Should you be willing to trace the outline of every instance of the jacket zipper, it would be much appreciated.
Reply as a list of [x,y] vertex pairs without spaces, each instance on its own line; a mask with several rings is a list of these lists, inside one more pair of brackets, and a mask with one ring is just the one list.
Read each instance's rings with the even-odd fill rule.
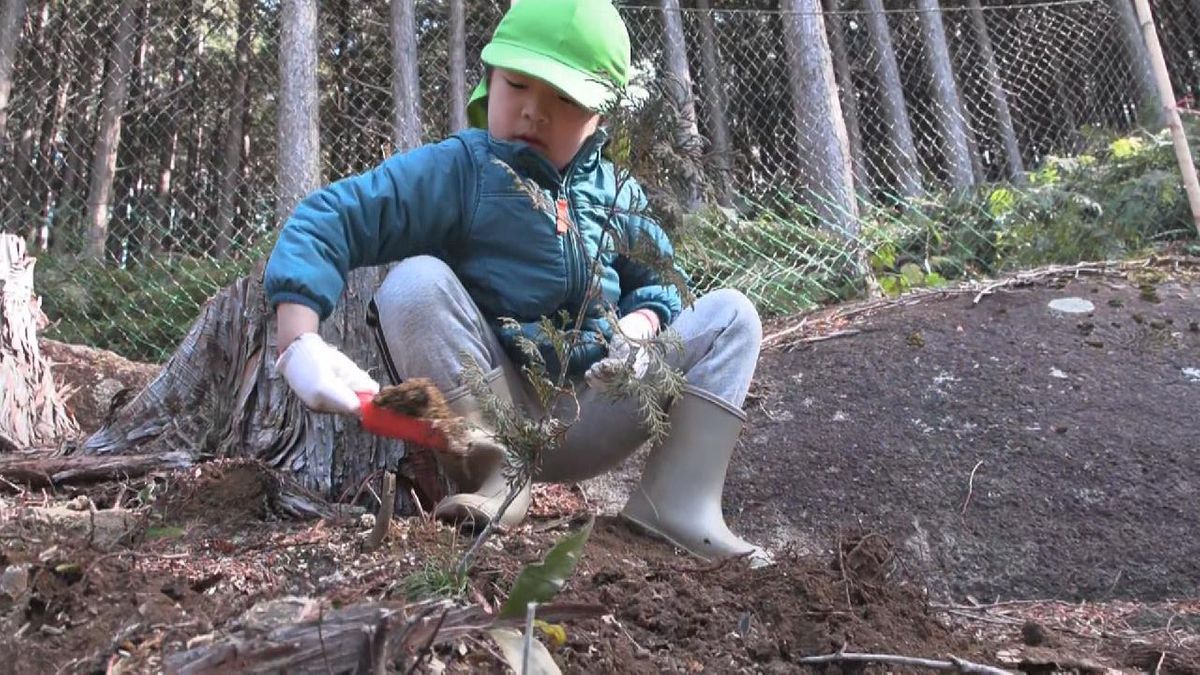
[[[564,200],[569,221],[564,236],[565,271],[567,276],[566,305],[578,312],[584,311],[585,298],[581,297],[587,289],[587,251],[582,239],[582,234],[578,226],[578,219],[574,205],[570,197],[569,185],[576,170],[576,163],[581,156],[590,156],[595,149],[589,147],[586,152],[581,152],[572,161],[563,175],[559,187],[559,194],[555,201]],[[556,209],[555,218],[559,215]]]

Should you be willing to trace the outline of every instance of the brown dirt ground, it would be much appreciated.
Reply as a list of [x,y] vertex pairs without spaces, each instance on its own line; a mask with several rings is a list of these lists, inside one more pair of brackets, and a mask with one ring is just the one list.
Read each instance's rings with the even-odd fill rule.
[[[904,562],[938,597],[1002,599],[1048,597],[1068,600],[1161,599],[1200,596],[1200,442],[1196,423],[1200,400],[1200,283],[1162,278],[1153,273],[1137,279],[1092,278],[997,292],[974,303],[975,294],[961,294],[888,307],[840,323],[838,329],[857,333],[770,351],[762,357],[749,428],[727,484],[727,507],[738,527],[761,540],[821,552],[847,527],[881,532],[897,542]],[[1096,307],[1089,315],[1060,315],[1048,308],[1050,300],[1071,296],[1087,299]]]
[[[1028,672],[1148,671],[1200,674],[1200,612],[1195,481],[1198,467],[1193,420],[1200,386],[1185,369],[1200,368],[1200,299],[1190,282],[1155,279],[1153,294],[1116,278],[998,292],[973,305],[969,294],[882,307],[848,317],[845,309],[818,316],[765,353],[749,408],[752,420],[726,486],[727,510],[734,528],[777,547],[777,565],[752,571],[739,562],[702,565],[606,516],[598,519],[577,571],[558,599],[602,605],[604,618],[569,622],[566,643],[549,648],[565,672],[796,672],[799,657],[847,649],[932,658],[954,656]],[[0,631],[0,662],[15,672],[158,672],[164,655],[227,636],[254,603],[288,594],[319,598],[327,609],[405,595],[412,574],[447,568],[470,541],[423,518],[396,520],[382,549],[364,555],[358,548],[370,524],[354,517],[306,523],[282,519],[271,508],[271,482],[256,463],[214,462],[182,473],[52,494],[0,489]],[[521,566],[541,558],[584,510],[578,489],[540,488],[530,524],[484,546],[462,601],[492,606],[503,600]],[[139,513],[140,524],[119,547],[105,550],[28,518],[22,508],[77,499],[82,492],[98,510],[121,506]],[[435,662],[452,673],[503,670],[486,638],[437,650]],[[1095,302],[1095,316],[1068,319],[1048,313],[1046,301],[1070,293]]]

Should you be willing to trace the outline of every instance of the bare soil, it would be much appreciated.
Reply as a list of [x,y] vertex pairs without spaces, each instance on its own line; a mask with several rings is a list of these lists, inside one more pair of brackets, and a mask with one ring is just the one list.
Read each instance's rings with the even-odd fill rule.
[[[560,600],[599,605],[603,617],[566,623],[565,643],[541,637],[565,672],[797,672],[800,658],[843,650],[942,659],[952,656],[1024,672],[1200,672],[1200,583],[1196,477],[1200,475],[1193,413],[1200,401],[1200,308],[1199,286],[1180,276],[1129,281],[1114,277],[997,291],[975,303],[968,293],[866,308],[842,308],[769,327],[775,347],[764,353],[749,409],[751,418],[726,486],[726,509],[733,528],[776,549],[777,564],[752,571],[742,561],[703,564],[602,514]],[[166,655],[223,639],[248,625],[247,611],[264,601],[289,596],[316,598],[327,612],[359,602],[410,597],[444,579],[471,541],[422,517],[395,520],[381,549],[361,552],[371,518],[356,515],[303,523],[281,517],[271,506],[275,481],[257,463],[221,461],[170,475],[53,493],[0,489],[0,663],[13,672],[160,672]],[[591,509],[609,512],[627,486],[628,470],[603,485],[538,487],[529,524],[486,544],[458,600],[493,608],[503,601],[522,565],[538,560]],[[137,522],[115,547],[33,517],[36,508],[65,503],[87,524],[92,510],[127,509]],[[419,671],[494,672],[504,670],[496,647],[482,635],[436,650]],[[1066,317],[1048,310],[1046,302],[1069,294],[1093,301],[1093,315]]]
[[[764,541],[824,552],[845,528],[866,528],[896,540],[906,565],[939,597],[1002,599],[1046,597],[1068,600],[1159,599],[1200,596],[1200,438],[1196,421],[1200,403],[1200,284],[1148,274],[1140,279],[1098,278],[1003,291],[975,300],[971,293],[888,307],[842,324],[843,338],[798,343],[763,355],[750,426],[727,485],[728,507],[741,529]],[[1072,316],[1049,309],[1050,300],[1080,297],[1094,303],[1094,312]]]

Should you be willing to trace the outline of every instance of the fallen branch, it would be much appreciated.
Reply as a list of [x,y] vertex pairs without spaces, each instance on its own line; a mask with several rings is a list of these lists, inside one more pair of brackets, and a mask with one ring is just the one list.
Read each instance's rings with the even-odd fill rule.
[[1030,285],[1036,282],[1050,278],[1071,277],[1076,277],[1082,274],[1102,274],[1110,272],[1115,269],[1123,271],[1134,267],[1143,268],[1153,264],[1152,258],[1139,261],[1131,261],[1126,263],[1104,262],[1083,262],[1072,265],[1062,266],[1054,265],[1041,269],[1018,273],[1008,278],[986,284],[975,296],[972,304],[978,304],[985,296],[1003,288]]
[[857,663],[876,663],[927,668],[935,670],[946,670],[979,675],[1014,675],[1011,671],[975,663],[951,656],[948,661],[942,661],[913,657],[886,654],[838,653],[800,658],[796,661],[802,664]]
[[794,325],[790,327],[765,336],[762,340],[762,345],[769,345],[782,338],[804,329],[808,323],[808,317],[804,317]]
[[[297,672],[326,672],[327,665],[335,672],[369,672],[370,667],[384,659],[389,662],[417,657],[427,651],[426,645],[445,644],[491,628],[519,626],[525,618],[500,619],[488,614],[480,606],[454,607],[443,601],[408,605],[401,603],[362,603],[327,613],[313,620],[276,628],[263,635],[246,629],[217,642],[167,656],[165,672],[183,675],[232,672],[253,673]],[[550,622],[599,617],[607,611],[603,606],[571,603],[558,603],[539,607],[540,616]],[[381,644],[385,653],[378,653]]]
[[44,454],[28,457],[0,459],[0,475],[11,481],[36,488],[68,484],[85,484],[138,477],[152,472],[182,469],[193,465],[193,458],[187,452],[166,452],[157,454],[139,455],[56,455]]
[[842,337],[852,336],[863,332],[859,329],[843,329],[827,334],[802,338],[792,341],[789,345],[801,343],[811,343],[829,340]]

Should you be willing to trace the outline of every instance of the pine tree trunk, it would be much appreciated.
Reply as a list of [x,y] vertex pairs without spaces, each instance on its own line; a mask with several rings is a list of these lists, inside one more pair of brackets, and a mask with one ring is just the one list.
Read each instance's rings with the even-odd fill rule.
[[966,120],[954,74],[943,22],[938,0],[918,0],[919,17],[927,64],[933,88],[936,121],[951,186],[957,189],[967,188],[974,184],[975,180]]
[[911,199],[919,197],[924,193],[920,170],[917,164],[917,154],[889,25],[883,7],[882,0],[864,0],[865,18],[871,44],[875,55],[876,79],[880,91],[878,99],[887,136],[887,160],[894,172],[897,192],[902,198]]
[[1164,126],[1166,122],[1163,111],[1159,103],[1148,50],[1143,39],[1140,25],[1130,0],[1111,0],[1111,5],[1116,13],[1122,38],[1128,57],[1131,71],[1132,85],[1136,93],[1138,110],[1138,121],[1156,129]]
[[182,104],[189,92],[185,91],[186,79],[187,54],[194,40],[192,29],[192,0],[178,0],[177,6],[178,16],[172,27],[174,34],[171,73],[171,88],[176,94],[167,101],[158,134],[160,149],[153,210],[145,237],[147,250],[152,253],[159,253],[165,250],[173,227],[173,216],[171,207],[174,173],[178,162],[179,140],[179,119],[182,114]]
[[1010,179],[1019,182],[1023,180],[1025,170],[1008,102],[1008,98],[995,56],[983,11],[979,0],[967,0],[973,30],[983,63],[985,75],[995,110],[998,128],[1004,149],[1007,172]]
[[15,146],[13,163],[17,178],[11,190],[6,194],[9,214],[0,214],[8,230],[23,232],[27,230],[37,210],[35,205],[40,179],[36,159],[39,135],[45,113],[43,103],[50,96],[48,86],[54,65],[51,61],[39,57],[49,51],[47,37],[49,32],[47,25],[53,16],[49,0],[43,0],[29,10],[29,29],[16,56],[27,68],[26,82],[18,102],[24,110],[21,127],[12,131]]
[[84,253],[88,257],[99,260],[103,258],[108,235],[109,210],[116,167],[116,162],[121,134],[121,124],[129,90],[135,45],[136,7],[139,0],[122,0],[115,17],[116,27],[101,106],[101,118],[93,151],[91,177],[87,205],[87,240]]
[[455,132],[468,127],[466,112],[468,86],[466,79],[466,37],[464,7],[464,0],[450,0],[449,6],[450,20],[449,53],[449,114],[450,132]]
[[394,140],[397,150],[407,150],[421,145],[423,134],[420,105],[419,64],[414,0],[391,0],[391,31],[393,42],[393,75],[392,79],[394,112],[393,123]]
[[711,153],[718,177],[715,183],[717,203],[723,206],[730,207],[734,176],[734,159],[726,110],[727,106],[722,75],[715,28],[709,0],[696,0],[701,36],[701,52],[704,93],[702,98],[708,123],[708,135]]
[[[82,150],[93,143],[97,105],[87,96],[77,96],[71,108],[65,146],[68,150],[56,207],[58,213],[51,236],[53,242],[51,248],[54,252],[80,254],[82,250],[85,192],[88,180],[86,153]],[[77,67],[73,91],[99,92],[104,78],[104,54],[96,35],[84,36],[77,50],[70,55],[72,61]],[[93,0],[86,11],[93,16],[98,12],[103,0]]]
[[849,52],[846,45],[843,22],[840,13],[840,0],[826,0],[826,18],[831,55],[839,91],[839,98],[844,116],[851,158],[851,164],[854,182],[859,194],[864,197],[870,194],[870,177],[864,153],[857,97],[852,76]]
[[14,234],[0,234],[0,448],[21,449],[42,445],[51,445],[78,433],[77,425],[68,412],[54,384],[49,362],[41,356],[36,332],[46,320],[40,309],[40,300],[33,293],[34,259],[27,257],[24,240]]
[[0,143],[7,135],[7,112],[12,86],[12,75],[19,42],[21,27],[25,14],[25,0],[0,0],[0,50]]
[[281,5],[280,82],[278,113],[279,185],[276,212],[279,221],[283,222],[302,198],[320,183],[320,165],[317,81],[317,0],[284,0]]
[[824,22],[819,0],[789,0],[787,4],[788,13],[784,15],[786,44],[788,51],[794,112],[797,132],[796,147],[800,153],[801,177],[808,196],[809,205],[819,217],[821,226],[849,238],[857,235],[857,211],[846,130],[838,95]]
[[[37,207],[36,218],[32,218],[29,224],[31,245],[36,240],[44,250],[48,233],[46,229],[56,190],[55,180],[58,170],[55,158],[56,140],[60,137],[62,124],[66,113],[69,90],[72,84],[70,75],[66,71],[66,59],[56,59],[47,93],[47,111],[43,118],[43,124],[38,146],[38,154],[35,167],[29,167],[36,172],[36,182],[32,182],[37,195],[31,200],[31,209]],[[67,40],[61,20],[55,22],[52,53],[63,54]]]
[[[701,152],[699,135],[697,126],[693,87],[687,55],[687,46],[679,0],[661,0],[664,36],[664,49],[668,74],[667,91],[679,116],[674,129],[675,148],[682,154],[699,156]],[[682,196],[685,207],[689,210],[695,209],[700,201],[700,186],[695,182],[690,182],[687,193]]]
[[253,34],[254,6],[253,0],[238,0],[238,37],[235,50],[236,71],[231,90],[230,104],[227,112],[217,189],[217,232],[213,250],[218,257],[227,257],[233,243],[237,185],[239,174],[243,133],[243,120],[247,97],[247,88],[250,69],[249,58],[250,42]]

